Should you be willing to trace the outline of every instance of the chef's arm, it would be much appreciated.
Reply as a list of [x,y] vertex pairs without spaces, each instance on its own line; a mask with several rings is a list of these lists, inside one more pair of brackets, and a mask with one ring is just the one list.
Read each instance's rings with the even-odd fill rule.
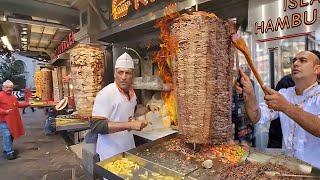
[[109,134],[126,130],[141,130],[145,127],[147,126],[148,122],[139,120],[127,122],[114,122],[103,120],[98,120],[91,122],[90,125],[91,132],[94,133],[99,134],[97,133],[104,134]]
[[320,117],[317,116],[305,111],[301,108],[292,104],[290,104],[285,108],[283,112],[297,123],[304,129],[310,133],[311,134],[317,137],[320,137]]
[[126,130],[132,130],[131,123],[132,122],[108,122],[108,129],[109,133],[113,133]]
[[103,120],[97,120],[95,121],[90,121],[90,128],[92,133],[96,134],[100,133],[101,134],[107,134],[109,133],[108,129],[108,125],[107,121]]
[[257,123],[259,120],[261,116],[261,112],[259,106],[259,105],[256,99],[253,86],[251,81],[249,77],[244,73],[243,74],[242,70],[239,70],[239,74],[241,77],[240,82],[237,82],[235,85],[236,90],[238,94],[243,94],[244,101],[245,103],[245,107],[246,113],[249,118],[253,123]]
[[[305,111],[300,107],[295,105],[290,102],[281,94],[281,90],[278,92],[266,86],[264,88],[268,93],[264,98],[269,108],[274,110],[276,111],[280,111],[284,113],[294,121],[300,125],[303,129],[307,131],[311,134],[317,137],[320,137],[320,119],[319,114],[315,115]],[[320,104],[315,104],[314,106],[318,108]]]
[[253,93],[252,97],[246,97],[246,95],[244,95],[245,109],[246,113],[249,118],[254,124],[258,122],[261,116],[261,111],[257,101],[254,94]]

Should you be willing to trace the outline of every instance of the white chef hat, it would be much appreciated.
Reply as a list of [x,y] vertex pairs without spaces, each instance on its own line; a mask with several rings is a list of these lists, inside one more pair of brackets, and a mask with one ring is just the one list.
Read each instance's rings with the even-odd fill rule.
[[14,85],[12,81],[8,80],[7,79],[4,83],[3,81],[3,86],[13,86]]
[[115,68],[128,68],[133,69],[134,67],[134,63],[132,58],[129,54],[125,52],[126,53],[124,53],[120,56],[118,57],[116,61]]

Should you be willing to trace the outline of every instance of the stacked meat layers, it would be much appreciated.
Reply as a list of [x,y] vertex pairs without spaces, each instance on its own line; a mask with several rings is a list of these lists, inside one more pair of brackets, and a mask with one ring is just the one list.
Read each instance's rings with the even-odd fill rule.
[[101,88],[101,85],[103,70],[104,55],[102,50],[99,48],[87,45],[79,45],[72,49],[70,55],[72,82],[73,81],[74,96],[77,112],[78,110],[79,115],[87,116],[91,116],[94,100],[96,95]]
[[53,92],[52,75],[52,71],[46,68],[42,69],[41,70],[41,78],[42,82],[41,87],[41,100],[44,101],[52,101],[53,99]]
[[53,90],[53,99],[55,102],[59,102],[60,100],[59,84],[58,72],[57,68],[54,68],[53,72],[52,70],[52,74]]
[[172,35],[178,39],[179,45],[179,50],[177,54],[177,58],[174,63],[174,69],[173,74],[176,87],[176,94],[177,98],[179,127],[180,131],[184,136],[187,143],[211,144],[219,144],[224,143],[231,139],[233,134],[231,117],[232,85],[232,76],[233,58],[234,50],[231,45],[230,34],[234,32],[234,27],[232,23],[223,21],[211,13],[201,12],[196,12],[191,14],[183,14],[172,24]]
[[34,79],[36,91],[35,96],[41,98],[42,86],[41,87],[42,83],[42,75],[40,70],[37,70],[34,75]]

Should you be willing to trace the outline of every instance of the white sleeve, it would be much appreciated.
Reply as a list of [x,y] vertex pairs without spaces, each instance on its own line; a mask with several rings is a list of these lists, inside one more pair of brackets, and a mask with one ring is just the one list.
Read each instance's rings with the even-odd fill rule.
[[265,103],[260,103],[260,109],[261,115],[260,119],[258,123],[260,124],[264,124],[275,119],[279,117],[279,112],[277,111],[275,111],[271,109],[269,109]]
[[313,107],[315,108],[316,113],[315,113],[320,119],[320,107],[319,109],[320,105],[320,94],[319,94],[315,97],[316,101],[315,99],[316,103]]
[[108,118],[110,117],[113,109],[112,99],[112,95],[108,93],[105,91],[100,91],[95,98],[95,99],[92,112],[92,116],[100,116]]

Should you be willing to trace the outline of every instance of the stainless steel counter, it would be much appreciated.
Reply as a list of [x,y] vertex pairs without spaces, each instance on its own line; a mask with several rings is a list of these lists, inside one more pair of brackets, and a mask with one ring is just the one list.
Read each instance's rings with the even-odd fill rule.
[[[178,151],[172,151],[171,147],[176,145],[174,139],[177,139],[178,133],[174,133],[138,147],[105,160],[95,165],[95,172],[103,177],[110,179],[143,179],[138,175],[142,171],[132,171],[132,177],[121,176],[109,171],[105,167],[105,165],[116,160],[124,157],[138,164],[146,171],[153,173],[158,173],[167,176],[171,173],[175,174],[177,179],[219,179],[221,175],[220,173],[229,173],[232,169],[227,171],[223,168],[227,165],[217,160],[213,160],[214,166],[210,169],[204,169],[201,165],[204,159],[195,157],[197,158],[188,159],[184,153],[188,153],[183,148]],[[268,161],[269,167],[283,165],[288,165],[294,174],[302,174],[299,168],[304,167],[303,169],[312,170],[312,172],[307,175],[315,175],[319,177],[319,171],[311,166],[301,162],[293,158],[277,156],[263,152],[254,149],[250,149],[250,152],[244,164],[254,161],[259,165],[267,162],[262,162],[260,158]],[[252,174],[253,178],[256,174]]]

